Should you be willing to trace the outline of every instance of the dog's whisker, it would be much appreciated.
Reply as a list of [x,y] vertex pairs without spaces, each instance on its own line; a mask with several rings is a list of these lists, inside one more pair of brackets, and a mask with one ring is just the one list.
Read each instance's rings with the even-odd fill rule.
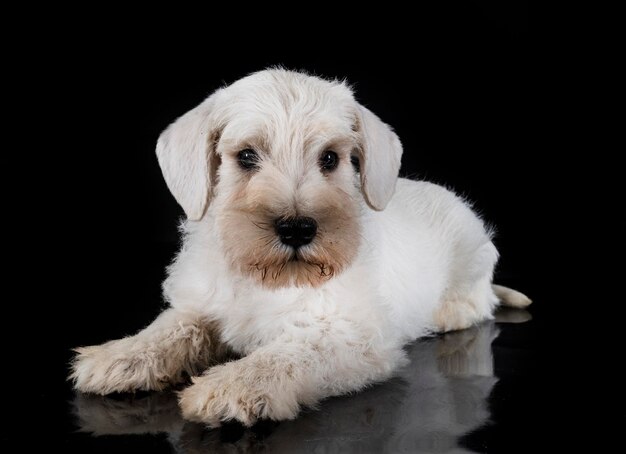
[[271,244],[276,242],[276,238],[272,236],[268,238],[264,245],[265,248]]
[[257,221],[250,220],[251,223],[257,227],[262,230],[269,230],[269,229],[271,225],[268,223]]

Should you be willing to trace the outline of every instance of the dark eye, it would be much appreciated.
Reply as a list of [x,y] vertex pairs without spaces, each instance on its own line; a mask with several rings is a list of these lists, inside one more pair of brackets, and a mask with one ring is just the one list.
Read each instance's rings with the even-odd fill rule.
[[360,171],[360,161],[358,157],[359,156],[352,155],[350,159],[352,165],[356,173],[359,173]]
[[336,152],[328,150],[323,152],[320,158],[320,166],[323,171],[330,171],[334,170],[337,166],[339,162],[339,158]]
[[238,162],[241,167],[246,170],[252,170],[258,168],[259,158],[258,154],[254,150],[250,149],[244,149],[239,152],[237,156]]

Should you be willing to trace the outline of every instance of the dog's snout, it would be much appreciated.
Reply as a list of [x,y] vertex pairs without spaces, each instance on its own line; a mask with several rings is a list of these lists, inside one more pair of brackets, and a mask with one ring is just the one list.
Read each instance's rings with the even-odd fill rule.
[[277,219],[275,223],[275,229],[282,243],[296,248],[311,243],[317,232],[317,222],[313,219],[309,217],[294,217],[290,218],[285,218]]

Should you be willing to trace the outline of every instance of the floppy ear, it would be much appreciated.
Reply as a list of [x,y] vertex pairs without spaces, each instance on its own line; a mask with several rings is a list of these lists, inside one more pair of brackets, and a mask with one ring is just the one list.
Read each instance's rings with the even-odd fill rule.
[[357,105],[357,130],[360,135],[360,157],[361,189],[369,206],[374,209],[380,211],[386,207],[394,193],[399,170],[402,153],[402,146],[398,137],[388,125],[381,121],[378,117],[365,107]]
[[214,101],[213,97],[209,97],[202,103],[176,120],[161,134],[157,142],[156,151],[159,163],[167,185],[176,200],[184,210],[189,220],[197,220],[201,219],[209,203],[212,187],[216,182],[216,169],[219,159],[214,150],[217,132],[212,125],[209,117]]

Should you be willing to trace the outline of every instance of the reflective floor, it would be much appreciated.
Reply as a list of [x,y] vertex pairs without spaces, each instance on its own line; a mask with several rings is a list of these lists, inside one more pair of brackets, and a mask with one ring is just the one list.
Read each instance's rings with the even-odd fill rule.
[[267,420],[248,430],[237,424],[228,424],[219,429],[209,430],[201,425],[184,421],[179,413],[174,392],[104,397],[75,395],[69,407],[77,430],[67,437],[64,444],[67,450],[90,452],[163,452],[190,453],[213,452],[332,453],[336,452],[381,453],[411,452],[440,453],[487,452],[513,452],[516,446],[508,436],[518,430],[518,423],[528,409],[524,403],[524,383],[532,368],[533,355],[528,349],[533,324],[529,312],[507,309],[498,311],[496,320],[467,330],[420,340],[407,347],[411,362],[391,380],[354,395],[330,399],[322,403],[317,411],[309,410],[293,421],[275,423]]

